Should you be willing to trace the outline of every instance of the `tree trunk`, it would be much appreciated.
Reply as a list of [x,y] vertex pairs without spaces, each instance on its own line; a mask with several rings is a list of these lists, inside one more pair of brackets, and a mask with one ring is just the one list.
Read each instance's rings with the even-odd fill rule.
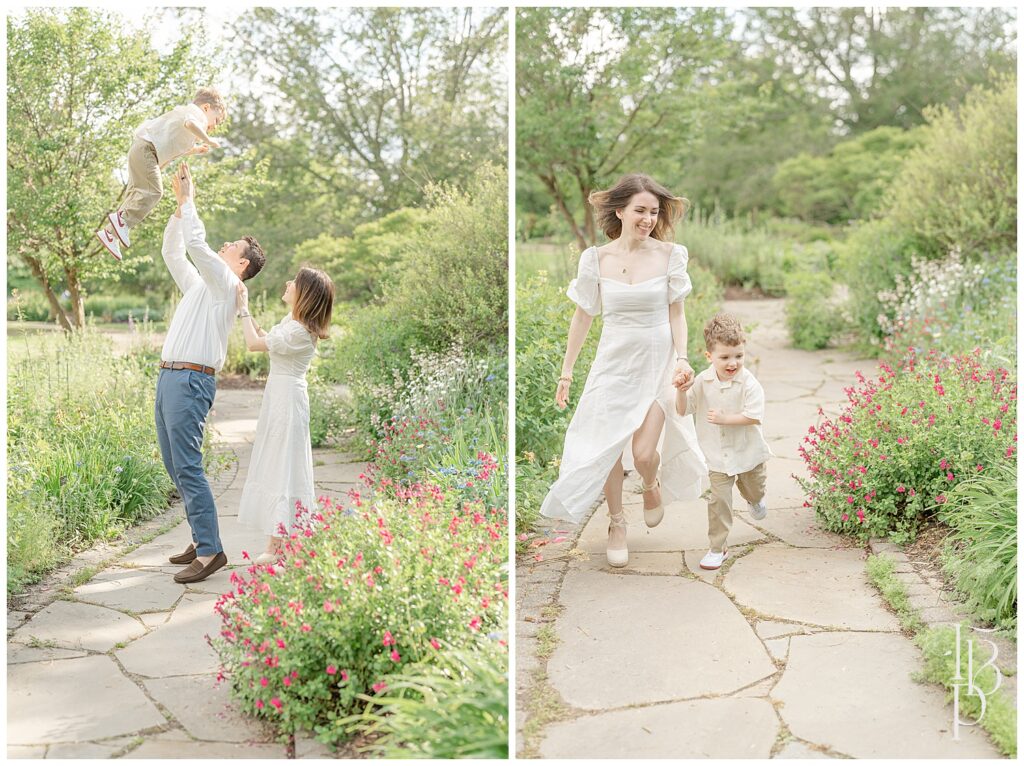
[[567,206],[564,196],[558,185],[553,172],[550,176],[539,173],[537,175],[542,181],[554,200],[559,210],[570,226],[581,252],[589,246],[585,233],[581,230],[572,213]]
[[76,269],[71,268],[65,268],[68,289],[70,296],[71,305],[69,314],[71,323],[77,328],[81,328],[85,326],[84,309],[84,297],[82,294],[80,282]]
[[24,253],[20,253],[22,259],[29,267],[35,279],[42,287],[52,313],[57,319],[66,332],[72,332],[74,328],[68,318],[50,284],[46,273],[40,261]]

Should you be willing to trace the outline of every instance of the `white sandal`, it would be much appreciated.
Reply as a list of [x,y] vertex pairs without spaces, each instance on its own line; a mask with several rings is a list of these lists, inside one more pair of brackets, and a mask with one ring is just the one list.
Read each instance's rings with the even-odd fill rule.
[[[606,547],[606,555],[608,563],[611,567],[620,568],[627,565],[629,554],[628,547],[616,548],[611,548],[610,545]],[[613,527],[619,527],[625,530],[628,527],[624,511],[620,510],[615,516],[609,510],[609,535]]]
[[[652,528],[657,526],[662,521],[664,514],[664,510],[663,503],[659,503],[656,507],[648,509],[645,505],[644,510],[644,519],[647,527]],[[659,489],[661,485],[660,478],[656,477],[655,481],[651,486],[647,486],[642,480],[642,491],[645,492]]]

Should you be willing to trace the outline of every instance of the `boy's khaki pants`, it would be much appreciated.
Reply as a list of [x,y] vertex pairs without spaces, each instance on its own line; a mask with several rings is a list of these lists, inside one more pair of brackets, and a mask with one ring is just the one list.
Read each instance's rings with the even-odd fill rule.
[[735,483],[744,499],[751,503],[756,503],[764,498],[766,487],[766,463],[762,463],[749,471],[732,476],[719,472],[709,471],[710,487],[708,499],[708,516],[710,549],[715,552],[723,552],[733,519],[733,487]]
[[129,175],[126,195],[120,209],[123,213],[126,226],[130,229],[136,226],[158,205],[163,193],[161,173],[156,151],[152,143],[135,137],[128,154],[128,167]]

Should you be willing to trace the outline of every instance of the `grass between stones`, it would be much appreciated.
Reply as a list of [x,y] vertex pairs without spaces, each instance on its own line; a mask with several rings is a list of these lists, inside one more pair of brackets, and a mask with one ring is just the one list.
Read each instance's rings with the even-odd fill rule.
[[532,759],[540,757],[538,748],[541,732],[550,724],[569,717],[569,709],[562,700],[559,694],[549,682],[547,674],[544,670],[534,671],[532,687],[526,704],[527,720],[523,727],[523,749],[517,758]]
[[[956,653],[957,632],[952,626],[929,627],[924,624],[918,612],[911,607],[905,585],[895,577],[895,561],[883,555],[874,555],[867,558],[866,566],[868,577],[897,615],[906,632],[910,634],[924,656],[924,669],[915,679],[939,684],[945,690],[947,702],[951,702],[955,691],[954,680],[960,678],[959,706],[962,720],[968,723],[976,722],[987,732],[994,743],[1005,755],[1015,758],[1017,753],[1016,731],[1017,727],[1016,707],[1006,694],[997,692],[997,671],[984,660],[974,673],[973,683],[986,697],[969,694],[965,683],[969,676],[968,653],[962,645],[959,653],[960,667],[956,666]],[[970,627],[964,623],[961,632],[970,631]]]

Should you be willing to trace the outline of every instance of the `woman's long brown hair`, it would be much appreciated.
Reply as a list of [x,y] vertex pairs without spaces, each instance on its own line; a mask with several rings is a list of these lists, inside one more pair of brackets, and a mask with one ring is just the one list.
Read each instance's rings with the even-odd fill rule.
[[650,236],[661,241],[671,241],[674,236],[675,223],[684,216],[689,207],[689,200],[673,195],[670,191],[647,175],[641,174],[629,174],[621,177],[611,189],[592,192],[589,197],[590,204],[594,207],[598,224],[611,241],[621,236],[622,222],[616,215],[616,211],[626,208],[633,196],[639,193],[649,192],[659,199],[659,212],[657,222]]
[[332,281],[324,271],[308,267],[302,267],[294,279],[296,297],[292,312],[293,318],[301,323],[312,333],[321,339],[328,339],[334,299],[334,287]]

